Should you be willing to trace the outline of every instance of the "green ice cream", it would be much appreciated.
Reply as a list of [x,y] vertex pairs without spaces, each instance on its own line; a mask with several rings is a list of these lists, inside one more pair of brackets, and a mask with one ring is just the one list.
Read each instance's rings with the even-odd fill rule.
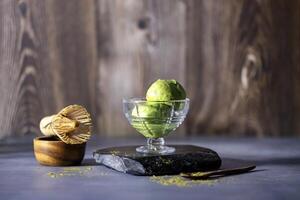
[[[186,97],[186,93],[184,89],[180,83],[173,79],[171,80],[164,80],[158,79],[158,80],[151,84],[146,94],[146,97],[147,101],[166,101],[166,102],[174,100],[184,100]],[[176,102],[177,103],[173,103],[174,107],[175,110],[182,109],[184,105],[184,103]],[[167,104],[172,105],[171,101]]]
[[149,138],[157,138],[162,137],[166,135],[171,131],[175,129],[177,127],[167,122],[169,121],[172,113],[172,107],[163,103],[147,103],[143,105],[139,105],[134,108],[132,112],[132,121],[131,123],[134,128],[146,137]]
[[147,101],[163,101],[178,100],[182,100],[186,98],[186,93],[184,89],[180,83],[175,80],[160,80],[160,79],[151,84],[146,94],[146,97]]
[[132,112],[132,116],[136,117],[149,118],[153,118],[162,119],[170,117],[170,110],[172,109],[170,106],[163,103],[154,103],[148,102],[144,104],[140,104],[137,106],[135,106]]
[[137,104],[132,111],[132,120],[131,125],[146,137],[149,138],[157,138],[166,136],[167,134],[176,129],[176,127],[179,125],[170,121],[174,112],[179,109],[183,108],[184,103],[174,102],[169,101],[176,100],[184,100],[186,97],[186,93],[183,87],[175,80],[161,80],[159,79],[152,84],[149,88],[147,92],[146,97],[147,103],[143,104]]

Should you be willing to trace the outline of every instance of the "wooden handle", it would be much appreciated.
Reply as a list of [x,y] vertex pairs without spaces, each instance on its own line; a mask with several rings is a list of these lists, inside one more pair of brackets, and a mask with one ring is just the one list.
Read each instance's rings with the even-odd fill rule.
[[43,118],[42,119],[40,122],[40,129],[43,134],[47,136],[54,135],[56,135],[53,130],[51,126],[52,120],[52,118],[56,115],[50,115],[52,116],[48,116]]
[[79,124],[80,123],[75,120],[73,120],[61,115],[51,115],[53,116],[48,116],[43,118],[40,123],[40,129],[43,134],[47,136],[53,135],[57,135],[56,134],[53,129],[55,129],[57,133],[58,132],[64,132],[66,133],[74,131],[79,125]]

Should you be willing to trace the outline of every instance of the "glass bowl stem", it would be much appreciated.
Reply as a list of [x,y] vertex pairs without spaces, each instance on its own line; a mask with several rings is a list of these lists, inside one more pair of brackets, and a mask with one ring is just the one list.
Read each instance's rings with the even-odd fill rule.
[[147,145],[138,147],[137,146],[136,151],[141,153],[163,154],[167,154],[175,152],[175,148],[173,147],[169,147],[165,145],[165,141],[164,138],[160,137],[161,138],[147,138]]

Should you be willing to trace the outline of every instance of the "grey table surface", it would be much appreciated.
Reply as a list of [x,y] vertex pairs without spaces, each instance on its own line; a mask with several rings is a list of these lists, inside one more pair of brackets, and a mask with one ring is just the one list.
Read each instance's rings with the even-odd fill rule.
[[0,199],[70,199],[74,200],[81,199],[152,199],[170,199],[174,200],[179,199],[261,199],[265,200],[272,199],[300,199],[300,139],[252,139],[188,138],[176,139],[172,138],[167,142],[177,144],[192,144],[207,147],[217,151],[224,161],[228,162],[255,163],[257,166],[257,171],[245,174],[220,178],[211,184],[197,184],[186,187],[179,187],[175,185],[163,185],[152,180],[151,177],[135,176],[119,173],[105,167],[97,165],[92,158],[92,153],[95,149],[100,148],[119,145],[131,145],[143,143],[141,139],[108,139],[94,138],[88,145],[84,162],[82,166],[70,168],[40,166],[35,160],[30,142],[19,142],[17,145],[12,142],[5,144],[0,144]]

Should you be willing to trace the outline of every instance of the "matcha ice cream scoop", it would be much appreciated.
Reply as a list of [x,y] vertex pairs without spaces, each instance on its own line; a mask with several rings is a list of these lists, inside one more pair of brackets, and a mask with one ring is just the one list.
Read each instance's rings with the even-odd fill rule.
[[170,119],[172,112],[172,107],[163,103],[150,103],[146,102],[148,103],[137,105],[136,105],[132,111],[132,123],[131,121],[132,126],[136,129],[146,137],[149,138],[157,138],[162,137],[168,134],[168,133],[176,128],[176,125],[168,123]]
[[171,106],[161,103],[149,103],[151,102],[143,104],[133,107],[135,108],[132,111],[132,116],[136,117],[149,118],[166,118],[170,116],[170,110],[172,109]]
[[167,154],[175,152],[175,147],[169,147],[165,145],[164,138],[166,136],[176,129],[184,120],[189,108],[189,100],[186,96],[186,93],[182,85],[175,80],[157,80],[150,86],[146,94],[146,98],[139,98],[123,99],[123,110],[129,122],[136,130],[147,138],[147,145],[135,148],[137,152],[142,153]]
[[175,80],[164,80],[158,79],[158,80],[151,84],[146,94],[146,97],[147,101],[165,101],[178,100],[182,100],[186,98],[186,93],[184,89],[180,83]]

